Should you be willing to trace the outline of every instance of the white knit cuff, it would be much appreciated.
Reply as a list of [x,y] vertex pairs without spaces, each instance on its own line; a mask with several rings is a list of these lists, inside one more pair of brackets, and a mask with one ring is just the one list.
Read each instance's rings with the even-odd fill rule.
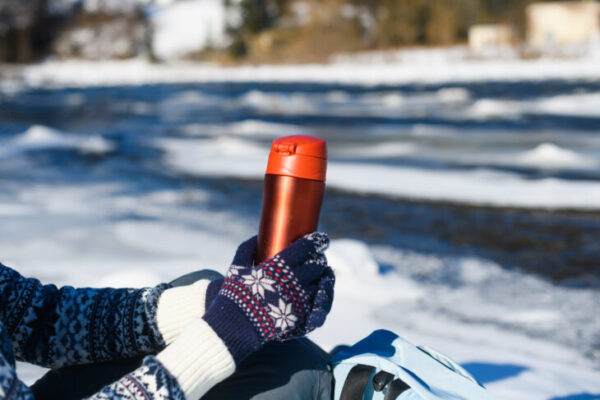
[[198,400],[215,385],[230,376],[235,370],[235,363],[225,344],[205,321],[201,319],[197,319],[188,325],[178,338],[161,352],[156,357],[161,363],[177,380],[187,400]]
[[156,313],[156,322],[159,330],[164,340],[167,345],[173,342],[191,321],[201,318],[204,315],[206,307],[205,303],[207,290],[210,280],[203,279],[186,286],[176,287],[165,290],[160,296]]

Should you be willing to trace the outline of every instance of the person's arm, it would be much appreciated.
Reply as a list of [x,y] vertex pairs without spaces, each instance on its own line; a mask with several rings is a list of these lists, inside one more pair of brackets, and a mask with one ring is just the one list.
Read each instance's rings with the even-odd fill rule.
[[[34,400],[34,393],[16,377],[14,343],[19,351],[17,358],[44,365],[81,364],[100,357],[117,358],[155,347],[149,340],[135,339],[140,334],[134,327],[146,324],[160,325],[153,334],[141,332],[152,337],[163,337],[166,342],[172,342],[189,322],[203,315],[207,298],[215,298],[222,281],[199,280],[190,285],[165,289],[163,285],[153,289],[89,289],[57,288],[51,285],[43,286],[36,280],[23,278],[15,271],[0,264],[0,398],[8,400]],[[95,395],[94,399],[128,400],[147,399],[186,399],[176,380],[154,357],[147,357],[141,366],[118,382]],[[78,337],[57,330],[57,322],[68,319],[70,314],[73,319],[73,324],[80,325],[82,320],[99,320],[94,323],[84,323],[81,329],[86,331]],[[110,326],[131,334],[130,340],[135,344],[126,348],[112,340],[121,340],[122,335],[111,334],[102,341],[99,329],[106,333]],[[142,314],[136,308],[145,310],[137,325],[123,322]],[[87,350],[91,343],[89,338],[97,338],[100,343],[93,351]],[[112,312],[97,310],[107,303],[112,304]],[[10,338],[6,322],[12,327],[10,331],[19,339]],[[24,331],[27,335],[15,335]],[[76,309],[84,313],[78,315]],[[154,319],[162,321],[156,324]],[[18,322],[25,323],[25,328]],[[76,346],[69,351],[71,345]]]
[[[271,259],[256,266],[251,265],[256,245],[256,237],[240,246],[228,275],[215,298],[202,318],[192,321],[176,339],[155,357],[149,356],[145,358],[142,366],[89,398],[95,400],[197,400],[211,388],[232,374],[239,363],[267,342],[303,336],[308,332],[323,324],[332,304],[334,277],[323,256],[328,240],[325,234],[313,234],[301,239]],[[13,400],[33,400],[30,390],[17,380],[13,365],[5,369],[0,368],[0,391],[8,392],[14,386],[18,389],[14,396],[5,398]]]
[[34,400],[34,397],[29,388],[17,378],[15,367],[15,363],[12,345],[8,337],[4,324],[0,320],[0,398],[4,400]]
[[256,237],[241,245],[219,292],[202,318],[191,322],[173,343],[155,357],[147,356],[142,367],[103,389],[90,399],[97,400],[118,399],[175,400],[198,400],[214,386],[234,373],[237,365],[268,342],[285,340],[301,336],[322,325],[332,306],[334,277],[323,256],[328,240],[325,234],[311,234],[299,240],[271,259],[256,266],[251,265],[256,247]]
[[222,340],[211,330],[203,326],[200,319],[189,325],[187,329],[171,344],[156,356],[147,356],[140,367],[91,396],[88,400],[198,400],[211,388],[231,375],[235,370],[235,363]]
[[[119,381],[122,387],[114,384],[114,390],[104,390],[94,395],[91,399],[130,400],[186,400],[174,377],[169,373],[152,357],[147,357],[142,366]],[[0,321],[0,398],[4,400],[35,400],[34,394],[23,382],[19,380],[16,373],[14,356],[11,342],[7,334],[4,324]]]
[[15,355],[17,359],[48,367],[55,367],[95,362],[159,352],[165,345],[154,320],[159,297],[168,286],[163,284],[153,288],[135,289],[98,289],[86,288],[76,289],[68,286],[59,288],[53,285],[42,285],[37,279],[25,278],[12,269],[0,264],[0,318],[12,343]]
[[[132,289],[103,289],[62,287],[58,288],[53,285],[42,285],[38,280],[25,277],[0,263],[0,318],[12,343],[16,359],[51,368],[112,360],[157,353],[174,340],[188,323],[204,314],[207,292],[213,285],[206,279],[184,287],[171,288],[165,283],[152,288]],[[212,289],[212,296],[216,296],[216,290]]]

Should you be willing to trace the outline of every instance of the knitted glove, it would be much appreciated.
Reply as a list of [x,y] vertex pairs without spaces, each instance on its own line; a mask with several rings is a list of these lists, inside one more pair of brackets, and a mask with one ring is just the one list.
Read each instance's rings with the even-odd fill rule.
[[242,360],[269,341],[301,336],[323,324],[332,304],[334,280],[333,272],[327,265],[323,253],[328,244],[328,237],[322,233],[314,233],[297,241],[271,259],[256,266],[252,266],[257,244],[256,237],[240,245],[222,287],[202,318],[190,322],[173,343],[155,357],[176,380],[186,399],[195,400],[200,398],[211,388],[231,375]]
[[257,350],[266,342],[300,337],[322,325],[332,305],[334,280],[333,271],[328,266],[323,252],[327,248],[329,240],[326,234],[317,232],[303,237],[270,259],[255,266],[252,265],[256,251],[257,241],[255,237],[242,244],[238,250],[221,289],[203,318],[223,341],[237,364],[251,353]]
[[[208,305],[210,305],[220,289],[224,278],[209,280],[223,275],[221,275],[213,271],[210,278],[206,280],[207,271],[197,271],[176,279],[170,283],[171,287],[163,292],[160,297],[157,305],[155,318],[157,327],[164,341],[167,345],[173,342],[190,322],[203,316]],[[203,278],[197,279],[198,274],[202,274]]]

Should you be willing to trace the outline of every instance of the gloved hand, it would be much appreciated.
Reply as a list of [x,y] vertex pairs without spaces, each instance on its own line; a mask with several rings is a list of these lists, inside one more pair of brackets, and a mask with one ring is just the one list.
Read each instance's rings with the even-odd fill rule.
[[253,267],[253,261],[257,245],[256,237],[245,242],[239,248],[220,291],[206,312],[203,318],[226,345],[237,364],[248,355],[262,346],[265,342],[300,337],[322,325],[331,308],[333,298],[334,276],[333,271],[328,266],[323,252],[330,242],[326,234],[317,232],[301,238],[269,260]]
[[313,233],[300,239],[269,260],[255,266],[253,262],[257,245],[256,236],[239,247],[231,267],[218,293],[202,317],[191,321],[173,342],[157,355],[156,359],[174,376],[187,399],[200,399],[209,389],[232,374],[240,362],[267,342],[301,336],[323,324],[332,304],[333,296],[334,278],[332,270],[328,267],[323,253],[329,241],[325,233]]

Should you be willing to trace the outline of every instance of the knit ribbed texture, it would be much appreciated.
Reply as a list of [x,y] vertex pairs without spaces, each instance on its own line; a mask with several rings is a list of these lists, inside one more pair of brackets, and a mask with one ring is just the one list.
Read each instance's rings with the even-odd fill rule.
[[164,291],[159,300],[156,315],[156,322],[161,335],[166,344],[172,343],[181,333],[190,322],[200,318],[204,315],[207,291],[210,281],[206,280],[200,280],[190,285],[171,288]]
[[220,338],[222,338],[235,361],[237,365],[244,359],[253,352],[261,348],[261,343],[254,327],[237,305],[222,296],[217,296],[203,317],[203,318]]
[[207,289],[206,294],[206,309],[208,309],[218,294],[223,284],[224,280],[223,278],[219,279],[216,279],[210,282]]
[[216,384],[230,376],[235,370],[235,362],[227,347],[219,337],[204,320],[199,319],[190,323],[174,342],[156,356],[160,363],[175,377],[188,400],[197,400]]

